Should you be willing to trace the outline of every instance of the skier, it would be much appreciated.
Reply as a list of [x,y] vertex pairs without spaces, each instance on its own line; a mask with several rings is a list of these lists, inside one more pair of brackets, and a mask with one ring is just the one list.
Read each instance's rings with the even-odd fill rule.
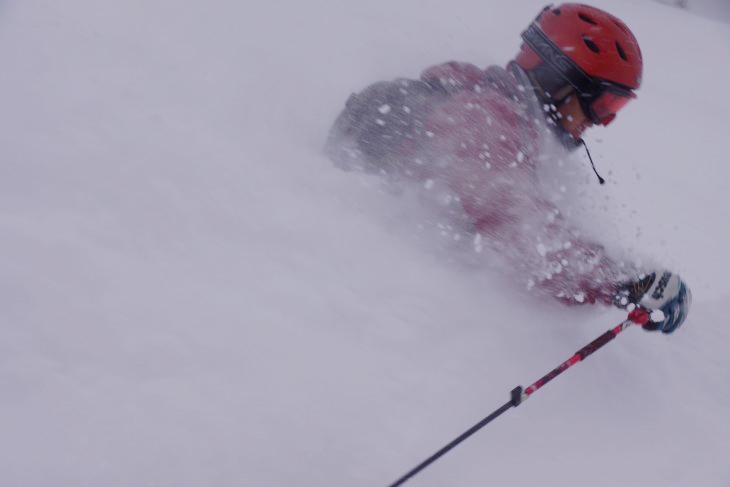
[[468,63],[452,61],[426,69],[418,80],[401,79],[376,83],[350,98],[331,129],[324,152],[339,166],[424,182],[439,181],[447,187],[477,233],[521,276],[527,276],[527,289],[539,289],[569,304],[598,303],[612,304],[624,308],[639,306],[655,311],[645,329],[671,333],[681,325],[689,311],[692,294],[676,273],[661,269],[638,269],[610,257],[602,245],[583,236],[544,195],[537,168],[555,160],[555,145],[573,149],[582,144],[581,134],[592,125],[609,125],[624,105],[633,99],[641,83],[642,55],[635,37],[622,21],[606,12],[580,3],[546,7],[522,34],[523,43],[516,58],[504,69],[493,65],[484,70]]

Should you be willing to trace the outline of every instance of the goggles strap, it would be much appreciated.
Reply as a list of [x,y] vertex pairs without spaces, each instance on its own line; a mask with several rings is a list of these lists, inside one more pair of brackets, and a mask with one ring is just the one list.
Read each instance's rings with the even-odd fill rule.
[[595,93],[597,81],[587,74],[550,39],[534,21],[521,35],[526,44],[536,52],[543,62],[547,64],[567,82],[571,85],[582,95],[587,95]]

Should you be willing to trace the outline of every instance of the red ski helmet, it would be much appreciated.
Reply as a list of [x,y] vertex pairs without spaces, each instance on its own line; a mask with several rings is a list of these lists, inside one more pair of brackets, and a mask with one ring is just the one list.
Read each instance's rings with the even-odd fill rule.
[[550,98],[567,85],[571,85],[577,92],[586,113],[596,123],[606,125],[614,118],[617,111],[637,95],[632,91],[640,87],[643,65],[641,51],[634,35],[621,20],[602,10],[582,4],[564,4],[545,7],[536,19],[522,34],[524,42],[515,61],[522,68],[530,73]]

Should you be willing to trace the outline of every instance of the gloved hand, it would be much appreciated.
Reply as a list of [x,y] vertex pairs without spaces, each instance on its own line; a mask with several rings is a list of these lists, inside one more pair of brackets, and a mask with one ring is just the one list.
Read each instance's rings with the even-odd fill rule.
[[650,321],[642,327],[650,331],[660,331],[664,333],[672,333],[682,324],[688,315],[691,302],[691,293],[685,283],[674,273],[667,271],[658,271],[645,276],[634,282],[626,283],[619,287],[614,297],[614,304],[622,308],[626,308],[631,305],[640,306],[650,312]]

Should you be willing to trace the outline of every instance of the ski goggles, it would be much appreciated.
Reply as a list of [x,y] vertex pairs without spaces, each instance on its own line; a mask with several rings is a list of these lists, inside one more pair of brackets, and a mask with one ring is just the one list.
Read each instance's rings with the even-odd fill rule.
[[544,87],[548,92],[553,93],[559,91],[559,87],[569,85],[573,87],[579,96],[584,113],[594,124],[607,125],[614,119],[618,111],[632,99],[636,98],[635,93],[630,89],[621,85],[590,76],[559,48],[552,42],[534,21],[522,34],[522,38],[531,49],[536,52],[543,62],[535,70],[548,70],[559,75],[554,81],[555,86]]
[[621,86],[606,82],[601,82],[596,94],[580,95],[581,106],[584,112],[591,120],[594,124],[601,125],[607,125],[612,122],[619,110],[625,106],[631,100],[636,98],[636,94],[632,91]]

